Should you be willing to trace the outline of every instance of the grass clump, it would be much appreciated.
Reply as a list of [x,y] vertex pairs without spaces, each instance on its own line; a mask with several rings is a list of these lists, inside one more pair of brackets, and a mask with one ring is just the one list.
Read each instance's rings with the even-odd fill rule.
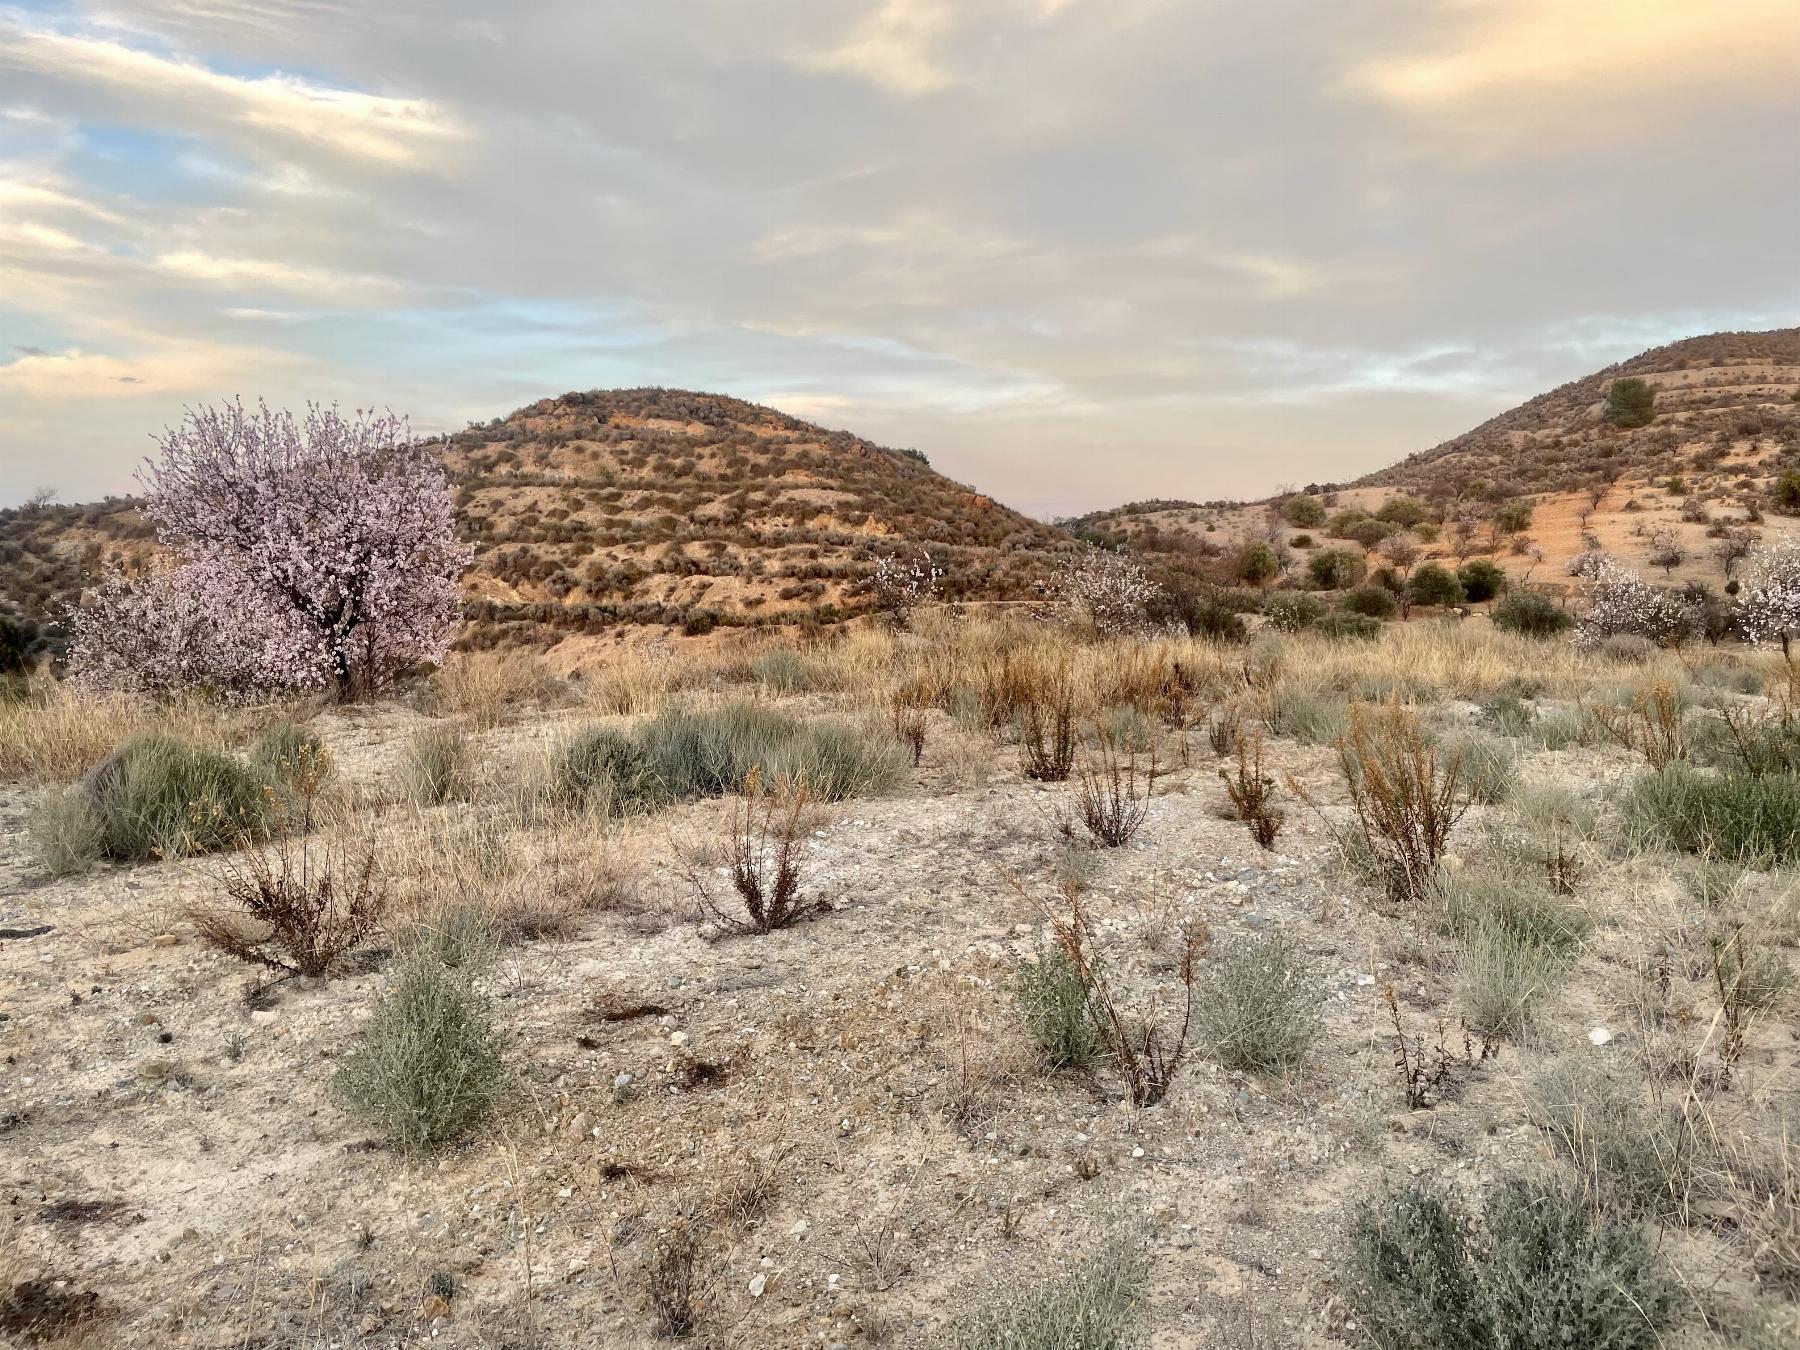
[[1460,764],[1468,795],[1475,803],[1494,805],[1504,802],[1515,788],[1518,779],[1516,750],[1508,740],[1475,730],[1463,730],[1441,739],[1442,753]]
[[1481,923],[1464,935],[1457,959],[1457,973],[1469,1027],[1485,1039],[1517,1038],[1532,1025],[1539,1001],[1559,981],[1564,964],[1557,952],[1496,923]]
[[1530,1115],[1574,1164],[1587,1191],[1620,1210],[1659,1219],[1688,1216],[1707,1154],[1707,1131],[1679,1106],[1652,1102],[1618,1076],[1578,1072],[1559,1065],[1537,1078],[1526,1100]]
[[79,873],[103,856],[105,842],[100,820],[79,785],[49,790],[37,800],[32,809],[29,825],[32,847],[38,858],[52,876],[61,877]]
[[1272,699],[1269,719],[1270,727],[1276,734],[1309,745],[1331,744],[1346,731],[1347,705],[1341,696],[1284,684],[1276,690]]
[[1046,1064],[1054,1070],[1080,1070],[1091,1064],[1100,1051],[1100,1041],[1089,1012],[1089,986],[1079,964],[1060,946],[1050,945],[1040,950],[1037,960],[1021,965],[1014,978],[1014,989],[1024,1021]]
[[949,1350],[1131,1350],[1148,1345],[1150,1255],[1139,1234],[1103,1234],[1089,1253],[1064,1270],[1042,1280],[999,1289],[980,1301],[980,1309],[954,1323],[942,1343]]
[[272,783],[290,785],[303,778],[318,778],[324,771],[320,766],[330,765],[330,749],[316,733],[293,721],[284,721],[271,726],[252,747],[247,757],[250,765]]
[[591,810],[606,814],[653,810],[666,795],[650,753],[633,738],[608,728],[590,727],[577,732],[554,752],[550,768],[549,795],[555,804],[568,810]]
[[1320,1020],[1321,992],[1308,964],[1288,938],[1274,937],[1233,943],[1216,956],[1195,1006],[1195,1027],[1200,1038],[1211,1046],[1215,1056],[1229,1067],[1252,1072],[1279,1072],[1297,1069],[1316,1036]]
[[1586,1350],[1652,1350],[1674,1317],[1675,1293],[1646,1237],[1635,1224],[1601,1220],[1576,1194],[1554,1187],[1514,1179],[1490,1194],[1480,1226],[1454,1197],[1410,1185],[1364,1202],[1353,1215],[1346,1272],[1363,1342],[1382,1350],[1536,1350],[1551,1346],[1579,1346]]
[[757,684],[778,694],[794,694],[806,691],[813,685],[812,671],[805,659],[797,652],[789,649],[777,648],[760,654],[750,663],[750,674]]
[[410,800],[421,808],[468,800],[474,793],[474,770],[472,750],[468,736],[458,727],[445,725],[426,728],[414,736],[407,746],[402,768],[403,781]]
[[466,915],[454,942],[420,942],[399,956],[391,984],[362,1035],[360,1044],[345,1061],[334,1080],[335,1093],[348,1111],[374,1124],[407,1154],[430,1152],[464,1135],[487,1115],[503,1092],[505,1079],[490,1001],[480,985],[491,943],[467,931]]
[[1764,862],[1786,865],[1800,860],[1800,774],[1782,773],[1754,777],[1730,773],[1708,773],[1678,761],[1638,777],[1624,793],[1621,804],[1627,842],[1645,851],[1668,849],[1747,863]]
[[670,799],[720,796],[737,790],[754,774],[771,787],[804,782],[811,798],[829,803],[888,790],[903,779],[910,761],[907,749],[889,735],[860,732],[841,723],[807,723],[770,709],[739,703],[702,711],[667,710],[641,728],[635,742],[647,755],[657,783]]
[[279,795],[263,776],[231,756],[203,748],[164,733],[146,732],[130,737],[88,775],[79,789],[81,802],[92,815],[92,825],[76,825],[76,807],[65,801],[58,809],[66,838],[92,837],[98,839],[98,857],[138,862],[211,852],[264,836],[279,813]]

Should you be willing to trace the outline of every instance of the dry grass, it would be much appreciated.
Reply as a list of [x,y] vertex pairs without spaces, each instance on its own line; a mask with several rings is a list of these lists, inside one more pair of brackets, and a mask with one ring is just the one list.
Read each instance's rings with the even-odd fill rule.
[[463,717],[479,728],[493,728],[531,706],[553,705],[566,699],[567,685],[554,676],[540,659],[527,653],[454,655],[429,681],[429,706],[436,715]]
[[34,684],[26,699],[0,702],[0,778],[47,783],[74,781],[101,761],[122,741],[139,732],[157,729],[206,748],[221,749],[246,742],[264,727],[283,718],[282,708],[235,708],[193,699],[163,705],[127,696],[81,694],[64,684]]

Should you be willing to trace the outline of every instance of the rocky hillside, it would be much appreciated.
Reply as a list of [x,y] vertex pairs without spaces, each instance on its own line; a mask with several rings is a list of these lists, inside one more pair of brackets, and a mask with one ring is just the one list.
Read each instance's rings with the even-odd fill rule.
[[[477,545],[461,646],[544,645],[636,631],[703,633],[719,626],[835,619],[860,607],[857,584],[884,550],[928,549],[938,560],[950,598],[1008,601],[1037,595],[1067,537],[937,473],[915,452],[888,449],[733,398],[659,389],[570,393],[453,435],[444,448],[465,536]],[[28,507],[0,513],[0,609],[43,624],[110,561],[136,562],[153,549],[153,533],[128,498],[93,505]]]
[[[1655,348],[1542,394],[1453,439],[1358,480],[1355,485],[1403,488],[1430,497],[1449,498],[1472,490],[1494,497],[1572,492],[1602,479],[1662,477],[1696,469],[1703,475],[1729,459],[1764,462],[1774,453],[1792,453],[1800,441],[1800,327],[1763,332],[1711,334]],[[1606,395],[1614,380],[1641,378],[1656,389],[1654,416],[1648,425],[1631,429],[1610,425],[1605,418]]]
[[578,393],[546,400],[452,438],[446,453],[465,527],[479,550],[469,581],[471,622],[465,646],[605,628],[621,622],[702,629],[711,625],[835,618],[857,607],[856,585],[883,550],[926,548],[937,557],[951,598],[1016,600],[1037,594],[1067,536],[939,475],[915,452],[888,449],[736,399],[656,389]]

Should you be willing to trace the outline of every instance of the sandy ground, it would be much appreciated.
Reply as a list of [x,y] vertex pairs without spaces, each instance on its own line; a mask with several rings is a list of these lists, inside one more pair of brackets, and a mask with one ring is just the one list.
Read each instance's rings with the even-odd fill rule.
[[[1012,886],[1049,900],[1070,788],[1023,781],[1011,747],[969,746],[938,721],[915,779],[895,795],[839,807],[809,849],[805,883],[833,912],[783,934],[709,941],[668,861],[671,844],[711,822],[716,806],[685,807],[635,829],[640,905],[587,917],[573,939],[510,948],[493,982],[514,1081],[491,1126],[438,1159],[407,1163],[333,1102],[327,1083],[383,985],[380,954],[338,979],[277,985],[195,942],[180,910],[214,891],[217,860],[119,867],[52,882],[28,850],[26,789],[0,788],[0,929],[0,985],[0,1274],[53,1279],[101,1309],[83,1343],[110,1346],[634,1346],[651,1343],[641,1271],[659,1233],[707,1197],[744,1192],[733,1221],[702,1220],[703,1346],[917,1345],[957,1310],[1082,1249],[1111,1221],[1145,1224],[1154,1254],[1154,1344],[1325,1348],[1350,1341],[1332,1271],[1350,1200],[1382,1177],[1442,1179],[1471,1188],[1549,1162],[1549,1145],[1523,1115],[1521,1082],[1556,1056],[1582,1063],[1624,1053],[1623,982],[1670,899],[1666,875],[1595,873],[1581,897],[1601,920],[1590,950],[1529,1047],[1508,1046],[1435,1109],[1409,1112],[1400,1098],[1383,985],[1394,979],[1410,1031],[1455,1011],[1445,941],[1379,909],[1337,870],[1329,831],[1297,803],[1271,855],[1221,814],[1216,764],[1198,736],[1158,787],[1145,828],[1126,849],[1092,852],[1090,903],[1136,999],[1171,983],[1166,937],[1181,920],[1204,919],[1216,942],[1283,932],[1311,957],[1324,992],[1323,1031],[1304,1071],[1287,1082],[1228,1072],[1198,1052],[1164,1103],[1133,1111],[1113,1074],[1051,1076],[1038,1067],[1007,987],[1013,967],[1040,943],[1045,915]],[[421,719],[391,708],[322,722],[346,782],[374,803],[392,791],[400,742]],[[1529,758],[1526,779],[1565,782],[1593,800],[1633,767],[1625,753],[1572,750]],[[1796,1050],[1791,1027],[1761,1028],[1746,1061],[1746,1080],[1791,1089]],[[1277,743],[1273,759],[1329,803],[1341,800],[1330,751]],[[1737,1280],[1724,1249],[1674,1236],[1700,1280]],[[497,769],[546,728],[529,724],[489,734]],[[1596,1049],[1587,1033],[1605,1022],[1621,1039]],[[1462,826],[1470,848],[1485,808]]]

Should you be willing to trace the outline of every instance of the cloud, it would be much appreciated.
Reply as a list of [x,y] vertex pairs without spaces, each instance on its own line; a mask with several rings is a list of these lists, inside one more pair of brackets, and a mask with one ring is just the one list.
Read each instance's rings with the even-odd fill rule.
[[[1349,0],[1326,7],[1191,5],[1158,0],[660,0],[655,4],[464,0],[88,0],[12,9],[0,0],[0,347],[0,439],[57,446],[67,495],[124,488],[144,434],[177,418],[183,403],[238,394],[391,403],[425,427],[459,426],[570,388],[653,383],[737,393],[927,453],[935,464],[1007,501],[1062,512],[1150,494],[1206,498],[1351,476],[1457,433],[1513,401],[1643,347],[1706,328],[1772,326],[1800,311],[1794,238],[1800,180],[1775,168],[1800,106],[1779,65],[1794,48],[1800,12],[1774,0],[1739,5]],[[0,503],[31,488],[27,467],[0,456]]]
[[391,97],[323,85],[280,73],[249,77],[219,72],[203,65],[98,36],[70,34],[0,22],[0,67],[59,87],[100,91],[124,110],[148,104],[178,122],[199,130],[226,130],[254,142],[310,144],[342,156],[365,159],[393,168],[419,168],[461,134],[442,109],[425,100]]

